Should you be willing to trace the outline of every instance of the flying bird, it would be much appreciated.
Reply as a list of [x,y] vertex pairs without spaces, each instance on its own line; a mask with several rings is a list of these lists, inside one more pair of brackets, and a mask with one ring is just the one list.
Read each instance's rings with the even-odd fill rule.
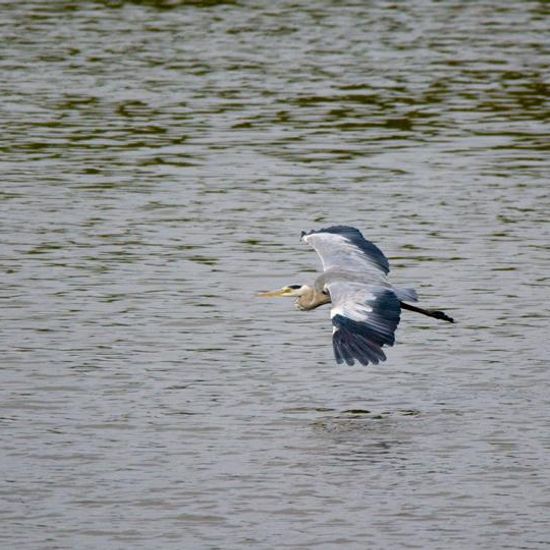
[[389,265],[388,259],[376,245],[363,237],[358,229],[348,226],[333,226],[301,233],[301,240],[313,247],[321,259],[323,272],[312,285],[289,285],[277,290],[259,292],[258,297],[295,297],[296,308],[303,311],[312,310],[325,304],[331,304],[330,315],[333,327],[332,339],[334,354],[337,363],[354,364],[355,360],[364,365],[371,363],[376,364],[387,359],[382,346],[393,346],[395,339],[394,334],[399,323],[402,309],[411,311],[452,323],[455,321],[442,311],[420,308],[407,302],[417,302],[417,294],[414,289],[393,287],[388,281]]

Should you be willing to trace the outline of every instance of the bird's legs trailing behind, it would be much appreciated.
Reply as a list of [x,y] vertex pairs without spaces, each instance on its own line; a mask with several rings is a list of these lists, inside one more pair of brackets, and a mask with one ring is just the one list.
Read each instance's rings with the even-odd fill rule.
[[415,312],[437,319],[443,320],[451,323],[455,323],[454,319],[449,316],[442,311],[439,310],[425,309],[405,303],[406,302],[400,302],[401,309],[409,310]]

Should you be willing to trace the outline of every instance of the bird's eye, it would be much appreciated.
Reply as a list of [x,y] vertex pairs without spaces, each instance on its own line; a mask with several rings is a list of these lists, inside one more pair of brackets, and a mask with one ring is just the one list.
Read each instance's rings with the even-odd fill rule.
[[288,288],[293,289],[300,289],[301,287],[301,285],[288,285]]

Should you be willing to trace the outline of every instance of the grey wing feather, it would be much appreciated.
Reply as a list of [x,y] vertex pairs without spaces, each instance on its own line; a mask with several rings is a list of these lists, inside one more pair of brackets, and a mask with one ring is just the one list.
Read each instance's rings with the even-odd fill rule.
[[335,267],[342,269],[378,272],[386,276],[389,271],[389,262],[381,250],[373,243],[364,238],[360,231],[355,228],[347,226],[334,226],[302,234],[302,239],[313,247],[320,257],[325,271]]
[[393,290],[382,286],[372,285],[365,285],[360,282],[332,282],[328,286],[332,302],[331,317],[333,325],[333,348],[337,363],[345,362],[352,365],[355,359],[364,365],[371,363],[377,364],[387,358],[381,348],[385,345],[392,346],[396,340],[394,334],[400,319],[400,302]]
[[[377,364],[387,358],[382,348],[384,345],[393,346],[395,339],[394,334],[400,319],[400,298],[386,280],[389,269],[389,262],[381,250],[365,238],[357,229],[347,226],[333,226],[319,230],[302,233],[302,239],[313,247],[321,258],[324,272],[316,281],[316,286],[321,290],[329,290],[332,304],[331,315],[333,326],[333,346],[336,362],[353,365],[356,359],[363,365],[371,363]],[[414,291],[406,290],[399,293],[405,299],[414,300],[415,296]]]

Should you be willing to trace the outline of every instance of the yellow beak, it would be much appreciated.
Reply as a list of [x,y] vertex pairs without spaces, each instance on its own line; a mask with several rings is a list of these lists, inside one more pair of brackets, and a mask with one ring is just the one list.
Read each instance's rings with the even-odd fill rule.
[[282,289],[279,289],[271,291],[262,291],[257,293],[256,296],[259,297],[267,297],[265,298],[274,297],[280,297],[289,296],[293,295],[289,292],[292,290],[287,287],[283,287]]

